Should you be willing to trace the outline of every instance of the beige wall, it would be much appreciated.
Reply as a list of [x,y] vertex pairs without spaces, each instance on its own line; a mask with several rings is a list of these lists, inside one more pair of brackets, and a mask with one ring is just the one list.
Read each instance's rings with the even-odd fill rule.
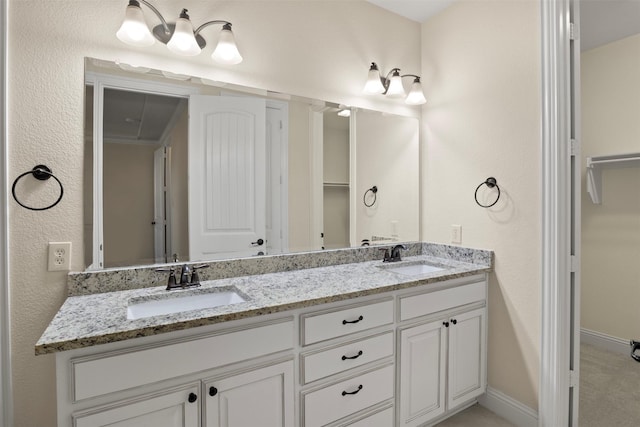
[[[581,327],[623,339],[640,339],[640,262],[640,174],[640,167],[622,169],[605,169],[602,174],[602,205],[592,204],[583,179],[582,206],[582,267],[581,272],[582,296]],[[638,114],[640,110],[640,34],[582,53],[581,67],[582,121],[582,145],[583,165],[586,165],[586,157],[617,154],[640,153],[640,122]]]
[[[47,241],[69,241],[73,243],[72,270],[83,269],[83,77],[84,57],[88,56],[162,69],[339,103],[400,113],[416,114],[416,110],[406,107],[400,102],[362,96],[361,91],[370,61],[376,61],[386,70],[395,65],[407,70],[418,70],[420,65],[420,26],[362,1],[239,1],[215,2],[199,0],[183,0],[179,6],[187,8],[196,26],[208,19],[227,19],[233,22],[234,33],[245,59],[244,63],[231,67],[216,66],[210,59],[211,46],[197,58],[185,58],[172,55],[159,43],[147,49],[132,48],[119,42],[115,36],[124,13],[126,1],[74,0],[43,1],[27,0],[9,0],[8,129],[10,177],[14,177],[40,163],[47,163],[65,186],[64,200],[52,210],[41,212],[28,211],[13,203],[8,206],[10,221],[10,266],[12,349],[16,427],[47,427],[55,424],[55,358],[51,355],[34,357],[34,345],[66,297],[66,274],[46,272]],[[174,1],[159,0],[152,3],[168,17],[178,12]],[[216,30],[210,28],[203,31],[209,40],[217,38]],[[145,10],[149,22],[155,22],[153,15]]]
[[154,229],[151,223],[154,216],[154,152],[159,146],[140,145],[117,143],[104,143],[103,148],[103,173],[104,179],[103,200],[108,209],[104,209],[104,259],[105,267],[114,267],[135,264],[148,264],[154,262]]
[[187,143],[188,139],[188,112],[186,107],[184,112],[180,117],[172,130],[168,144],[171,152],[171,192],[170,196],[171,228],[171,251],[168,256],[173,257],[176,253],[178,260],[189,260],[188,204],[188,173],[187,169],[188,161]]
[[[422,215],[423,239],[449,244],[451,224],[462,224],[462,245],[495,250],[495,272],[490,276],[489,297],[489,323],[488,380],[490,386],[536,410],[540,359],[541,228],[540,73],[541,63],[539,2],[531,0],[513,1],[466,1],[462,0],[422,25],[422,79],[428,102],[424,109],[422,127],[424,144],[422,175],[423,192]],[[474,201],[474,189],[489,176],[497,178],[502,194],[499,203],[491,209],[480,208]]]

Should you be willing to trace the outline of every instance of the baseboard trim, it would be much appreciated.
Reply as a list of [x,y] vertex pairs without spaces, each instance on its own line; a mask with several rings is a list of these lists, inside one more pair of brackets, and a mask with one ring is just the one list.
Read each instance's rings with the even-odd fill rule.
[[488,387],[486,393],[478,399],[480,404],[503,418],[519,427],[538,427],[538,413],[529,407],[499,391]]
[[630,353],[630,340],[626,340],[584,328],[581,328],[580,336],[581,342],[599,347],[600,348],[620,354],[627,355]]

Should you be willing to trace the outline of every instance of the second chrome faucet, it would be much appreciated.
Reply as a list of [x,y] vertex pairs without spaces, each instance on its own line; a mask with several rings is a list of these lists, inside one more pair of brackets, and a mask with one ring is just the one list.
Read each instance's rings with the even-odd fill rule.
[[388,248],[381,248],[380,251],[384,251],[383,262],[396,262],[401,261],[401,250],[407,250],[406,245],[398,244],[391,248],[390,253]]

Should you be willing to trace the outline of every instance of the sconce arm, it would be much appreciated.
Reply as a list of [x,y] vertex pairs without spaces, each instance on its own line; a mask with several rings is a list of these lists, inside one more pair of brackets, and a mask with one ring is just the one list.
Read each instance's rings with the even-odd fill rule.
[[167,36],[171,35],[171,31],[166,21],[158,10],[146,0],[138,0],[139,2],[144,4],[158,17],[160,21],[164,31]]
[[223,25],[223,29],[226,29],[231,30],[231,23],[227,21],[221,20],[214,20],[205,23],[199,26],[194,32],[194,36],[198,36],[201,30],[208,26],[216,24],[220,24]]
[[400,78],[408,77],[412,77],[418,80],[419,82],[420,80],[420,76],[413,74],[405,74],[400,76],[402,77]]

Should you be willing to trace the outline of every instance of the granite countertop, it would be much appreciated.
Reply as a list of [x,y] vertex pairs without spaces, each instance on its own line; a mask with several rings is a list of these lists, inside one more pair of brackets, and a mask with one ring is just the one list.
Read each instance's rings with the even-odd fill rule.
[[[322,304],[443,281],[489,271],[492,267],[490,262],[486,264],[471,263],[425,255],[404,257],[402,263],[384,264],[378,260],[289,271],[205,281],[201,287],[167,292],[164,286],[139,289],[135,289],[68,297],[35,346],[35,354],[52,353],[168,332]],[[212,292],[231,286],[246,298],[245,302],[198,310],[131,320],[126,317],[129,301],[145,300]],[[424,261],[447,267],[443,270],[418,276],[409,276],[386,270],[384,268]]]

